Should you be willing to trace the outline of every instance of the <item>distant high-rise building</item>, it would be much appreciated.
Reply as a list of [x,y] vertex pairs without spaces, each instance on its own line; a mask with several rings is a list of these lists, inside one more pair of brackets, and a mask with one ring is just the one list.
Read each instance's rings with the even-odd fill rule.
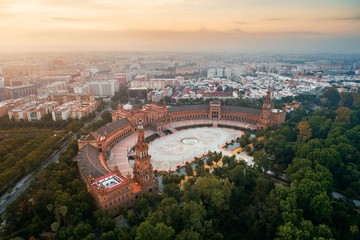
[[111,67],[110,63],[101,63],[103,64],[98,64],[97,67],[98,71],[101,72],[110,72],[111,68]]
[[5,87],[5,79],[1,73],[0,74],[0,88]]
[[6,92],[5,88],[0,88],[0,102],[7,100],[6,93]]
[[109,80],[105,81],[98,81],[90,82],[88,83],[90,91],[91,94],[97,96],[104,96],[111,97],[115,95],[115,92],[119,91],[119,87],[120,85],[118,81],[116,80]]
[[8,99],[15,99],[38,93],[36,91],[36,87],[33,85],[19,85],[21,86],[6,87],[5,90],[7,98]]
[[212,68],[210,69],[208,69],[207,74],[207,78],[212,78],[216,77],[216,69]]
[[224,76],[228,78],[231,78],[232,77],[233,69],[231,68],[225,68],[224,71]]
[[113,78],[118,81],[121,88],[122,87],[126,87],[127,83],[127,80],[125,75],[118,75]]
[[216,76],[220,78],[224,76],[224,69],[222,68],[217,68],[216,71]]
[[73,92],[76,94],[82,94],[86,95],[90,94],[90,88],[88,84],[80,84],[78,85],[73,87]]

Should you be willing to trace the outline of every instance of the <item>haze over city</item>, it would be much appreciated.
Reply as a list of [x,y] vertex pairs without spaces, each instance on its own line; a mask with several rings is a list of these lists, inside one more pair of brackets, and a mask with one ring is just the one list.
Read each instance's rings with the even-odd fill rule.
[[0,240],[30,239],[141,240],[210,240],[243,239],[260,240],[360,239],[360,0],[66,0],[0,0]]
[[168,1],[162,0],[147,1],[143,0],[126,1],[104,0],[41,0],[19,1],[1,0],[0,5],[0,28],[2,35],[0,42],[0,51],[6,52],[55,51],[104,51],[117,50],[140,51],[220,51],[308,53],[360,53],[360,2],[356,0],[306,0],[302,1],[274,0],[225,0],[220,2],[215,0],[172,0]]

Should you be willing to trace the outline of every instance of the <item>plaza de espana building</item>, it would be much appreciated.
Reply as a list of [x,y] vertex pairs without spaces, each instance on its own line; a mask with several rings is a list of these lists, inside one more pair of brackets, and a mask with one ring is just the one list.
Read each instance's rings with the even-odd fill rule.
[[[112,122],[107,124],[98,130],[82,137],[78,142],[79,152],[76,159],[81,177],[86,185],[89,192],[94,199],[97,207],[110,210],[113,215],[117,215],[121,209],[131,208],[136,198],[145,193],[158,191],[158,183],[151,164],[151,157],[148,153],[148,145],[145,141],[145,129],[151,129],[157,132],[174,129],[178,126],[195,127],[229,127],[239,129],[264,129],[269,126],[285,122],[286,111],[274,108],[270,98],[270,92],[268,92],[263,103],[262,109],[258,109],[235,106],[226,106],[217,101],[213,101],[206,105],[159,106],[154,104],[148,104],[135,109],[131,104],[119,105],[118,110],[112,112]],[[135,151],[133,172],[124,172],[116,165],[110,169],[107,165],[108,153],[118,142],[135,133],[139,136],[134,147]]]

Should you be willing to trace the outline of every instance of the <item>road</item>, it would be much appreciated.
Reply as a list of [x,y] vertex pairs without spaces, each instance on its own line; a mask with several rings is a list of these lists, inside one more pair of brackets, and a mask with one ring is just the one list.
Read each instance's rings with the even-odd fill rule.
[[[0,216],[5,210],[6,206],[17,198],[30,184],[30,183],[36,174],[38,172],[42,170],[49,164],[55,162],[59,161],[58,160],[59,155],[66,150],[70,142],[71,142],[76,139],[78,133],[74,133],[71,137],[62,144],[60,148],[56,151],[45,161],[42,164],[37,170],[32,173],[29,174],[24,177],[18,182],[15,185],[10,193],[5,193],[0,199]],[[84,124],[84,128],[85,128],[90,124],[100,119],[103,112],[108,110],[111,109],[107,106],[104,110],[99,113],[97,113],[96,117],[91,121],[88,123]]]
[[96,115],[96,116],[92,121],[85,123],[83,128],[85,129],[86,128],[92,123],[97,121],[101,119],[101,114],[106,111],[110,111],[112,110],[110,106],[107,105],[101,112],[97,112]]
[[60,149],[59,149],[55,152],[45,161],[42,164],[36,171],[27,175],[23,178],[14,186],[12,191],[9,193],[4,194],[1,199],[0,206],[0,215],[3,213],[7,205],[13,201],[27,188],[34,177],[35,177],[36,173],[42,170],[49,164],[55,162],[59,161],[58,160],[59,155],[66,150],[70,142],[76,139],[76,134],[73,134],[70,138],[61,145]]

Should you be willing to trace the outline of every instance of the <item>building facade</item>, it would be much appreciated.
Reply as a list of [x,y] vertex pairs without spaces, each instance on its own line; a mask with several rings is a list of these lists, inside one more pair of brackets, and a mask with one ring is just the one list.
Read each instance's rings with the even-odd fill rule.
[[96,108],[97,108],[98,102],[96,101],[68,101],[57,107],[51,111],[53,121],[55,121],[68,120],[69,118],[76,119],[80,119],[84,117],[86,117],[91,113],[95,112]]
[[47,85],[41,88],[38,88],[37,91],[38,95],[45,95],[56,94],[65,90],[66,90],[67,85],[65,81],[58,81]]
[[59,102],[60,106],[61,105],[69,101],[95,101],[95,97],[90,95],[86,95],[70,94],[53,94],[49,96],[49,100]]
[[213,101],[208,105],[187,105],[171,107],[161,106],[150,104],[144,105],[142,108],[134,109],[131,105],[127,104],[119,106],[118,110],[112,112],[113,121],[115,121],[126,118],[134,125],[137,118],[141,118],[144,122],[144,126],[152,128],[157,131],[160,131],[164,129],[168,123],[179,121],[198,119],[208,119],[213,120],[214,126],[222,120],[226,121],[239,122],[251,124],[253,129],[258,129],[265,128],[271,125],[279,124],[285,122],[286,111],[274,108],[270,98],[270,92],[268,92],[264,101],[262,109],[258,109],[235,106],[229,106],[223,105],[218,101]]
[[5,92],[7,99],[16,99],[32,95],[37,93],[36,88],[34,85],[20,85],[22,86],[5,87]]
[[111,97],[115,95],[116,94],[114,93],[119,91],[120,83],[116,80],[108,80],[106,81],[97,81],[89,82],[87,83],[89,87],[90,93],[95,96],[104,96]]
[[[172,107],[162,106],[151,104],[144,105],[142,108],[135,108],[130,104],[120,105],[117,111],[112,111],[112,116],[113,122],[107,124],[98,130],[87,135],[78,140],[79,153],[77,161],[80,173],[98,207],[110,209],[115,216],[118,212],[120,208],[130,208],[137,195],[148,192],[157,191],[157,182],[154,177],[153,170],[151,163],[151,158],[148,152],[148,145],[145,141],[144,128],[150,128],[156,131],[163,131],[167,129],[171,129],[171,124],[178,122],[186,122],[187,126],[211,125],[215,127],[219,126],[238,127],[253,129],[261,129],[275,124],[279,124],[285,121],[285,117],[286,111],[273,108],[270,97],[270,93],[268,93],[262,109],[257,109],[234,106],[224,106],[218,101],[213,101],[208,105],[188,105]],[[138,139],[135,147],[135,162],[133,170],[133,179],[129,173],[121,173],[121,169],[117,167],[111,170],[106,164],[108,153],[118,142],[135,133],[138,132]]]
[[[104,163],[98,162],[94,159],[88,159],[91,157],[97,157],[101,159],[103,156],[93,146],[88,145],[80,149],[79,156],[77,160],[81,176],[86,183],[87,188],[94,200],[96,205],[98,208],[107,209],[115,216],[123,209],[127,209],[131,207],[136,198],[141,195],[146,193],[158,191],[158,182],[156,177],[155,177],[148,152],[148,145],[145,141],[144,127],[140,121],[137,126],[138,138],[135,148],[135,162],[134,166],[133,179],[129,173],[123,175],[117,166],[113,170],[109,170]],[[89,164],[95,167],[96,170],[88,170]]]

